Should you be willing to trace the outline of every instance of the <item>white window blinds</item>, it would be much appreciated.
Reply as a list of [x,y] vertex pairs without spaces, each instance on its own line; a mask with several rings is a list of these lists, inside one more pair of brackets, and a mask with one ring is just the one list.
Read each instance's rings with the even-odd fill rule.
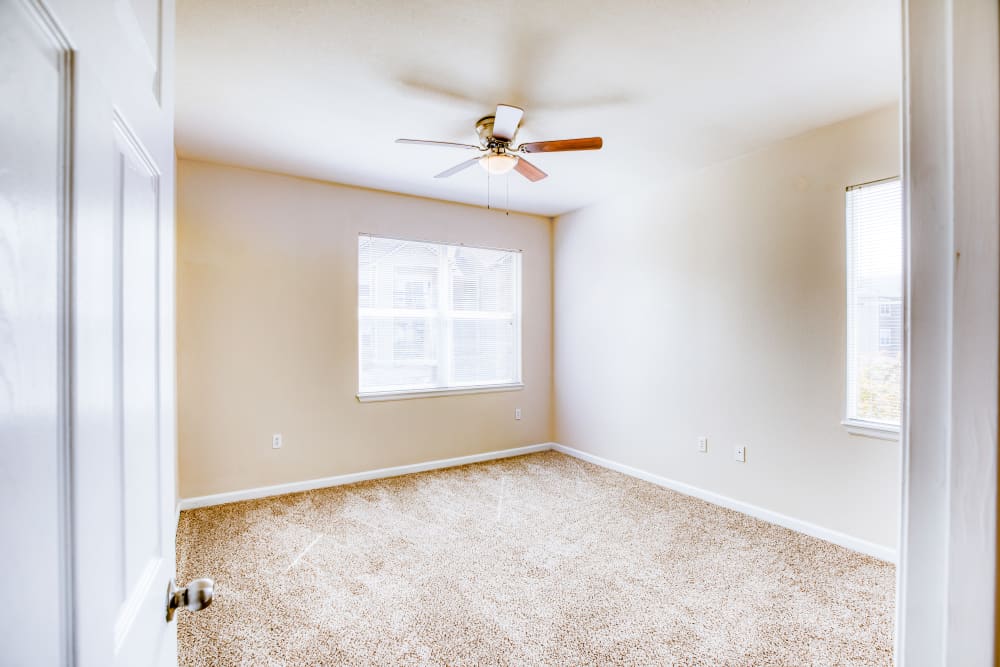
[[402,240],[363,235],[359,237],[358,321],[359,325],[359,395],[487,387],[520,383],[520,304],[521,252]]
[[879,427],[898,427],[900,423],[903,322],[903,251],[901,186],[899,178],[848,188],[846,198],[847,256],[847,420]]

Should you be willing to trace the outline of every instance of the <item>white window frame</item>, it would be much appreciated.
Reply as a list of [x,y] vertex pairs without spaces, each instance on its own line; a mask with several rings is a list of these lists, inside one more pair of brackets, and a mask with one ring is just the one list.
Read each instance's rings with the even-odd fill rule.
[[845,307],[844,372],[844,390],[842,394],[843,407],[841,423],[850,435],[900,442],[901,426],[850,417],[850,368],[849,347],[853,323],[850,301],[852,276],[851,231],[846,211],[847,193],[852,189],[901,179],[898,175],[849,186],[845,190],[845,208],[843,218],[845,226]]
[[[361,347],[360,328],[361,310],[359,296],[360,285],[358,280],[360,256],[357,252],[355,256],[356,341],[357,368],[358,372],[356,384],[358,391],[356,395],[359,402],[371,402],[498,392],[516,391],[524,389],[522,360],[523,332],[522,322],[523,318],[523,251],[470,244],[425,240],[362,232],[358,237],[369,237],[441,246],[462,247],[513,253],[516,258],[514,297],[515,297],[513,322],[515,327],[514,352],[515,378],[513,382],[490,384],[463,384],[426,388],[411,388],[396,390],[362,391],[360,387],[361,371]],[[446,258],[442,255],[441,278],[438,282],[438,297],[439,309],[444,310],[450,302],[450,290],[448,281],[442,278],[447,275]],[[451,356],[450,352],[441,354],[441,363],[450,364]],[[451,336],[446,333],[441,340],[447,345],[451,343]]]

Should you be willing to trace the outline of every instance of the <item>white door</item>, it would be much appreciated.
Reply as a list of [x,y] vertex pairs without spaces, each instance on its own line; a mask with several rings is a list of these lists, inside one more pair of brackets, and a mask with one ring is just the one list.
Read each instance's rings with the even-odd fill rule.
[[0,553],[9,598],[0,608],[0,663],[5,665],[158,666],[176,664],[176,629],[166,618],[167,586],[174,576],[175,492],[173,129],[173,1],[161,0],[0,0],[0,517],[4,546]]

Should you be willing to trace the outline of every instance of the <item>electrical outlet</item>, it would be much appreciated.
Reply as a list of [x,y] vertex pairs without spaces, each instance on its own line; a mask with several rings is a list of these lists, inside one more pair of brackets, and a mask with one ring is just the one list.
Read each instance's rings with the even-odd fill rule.
[[515,420],[521,420],[522,416],[521,412],[521,408],[516,408],[514,412],[514,416]]
[[283,443],[282,438],[282,434],[278,433],[272,435],[272,449],[280,449]]
[[702,453],[707,453],[708,447],[708,441],[707,437],[699,437],[698,440],[698,451]]
[[742,462],[746,461],[746,446],[738,446],[735,450],[735,460]]

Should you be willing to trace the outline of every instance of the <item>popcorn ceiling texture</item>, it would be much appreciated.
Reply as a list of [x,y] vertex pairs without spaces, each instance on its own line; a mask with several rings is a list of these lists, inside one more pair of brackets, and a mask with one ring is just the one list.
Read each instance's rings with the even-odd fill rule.
[[178,532],[178,580],[209,576],[216,578],[215,601],[204,612],[178,614],[181,667],[340,665],[891,665],[895,577],[893,565],[552,451],[504,460],[182,512]]

